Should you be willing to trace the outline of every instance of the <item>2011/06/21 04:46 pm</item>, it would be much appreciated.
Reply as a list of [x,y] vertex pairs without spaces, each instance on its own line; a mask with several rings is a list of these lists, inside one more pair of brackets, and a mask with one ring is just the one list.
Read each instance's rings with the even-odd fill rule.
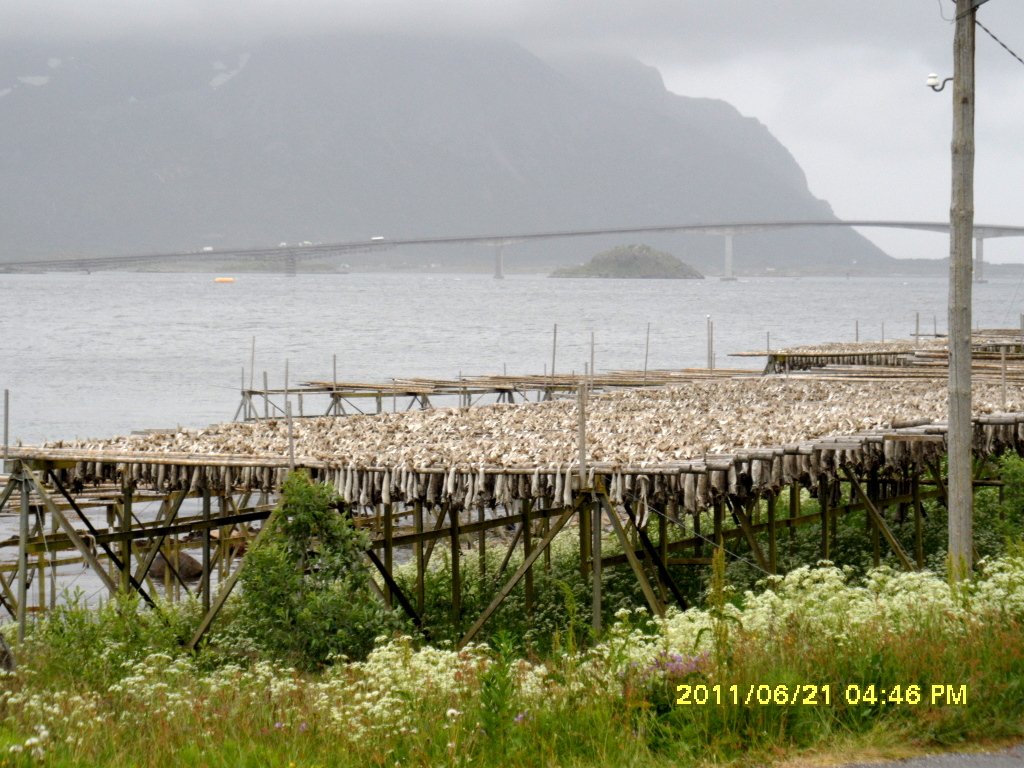
[[[827,706],[839,701],[834,694],[841,688],[832,684],[772,685],[765,684],[733,685],[680,684],[676,686],[676,705],[791,705]],[[842,702],[850,706],[927,705],[967,705],[967,685],[937,684],[922,686],[917,684],[885,686],[870,684],[849,684],[842,688]]]

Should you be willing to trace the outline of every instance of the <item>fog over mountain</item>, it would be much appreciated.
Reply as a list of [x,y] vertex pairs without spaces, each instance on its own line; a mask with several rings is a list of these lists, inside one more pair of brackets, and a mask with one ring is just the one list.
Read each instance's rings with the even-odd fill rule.
[[[9,44],[0,54],[1,259],[146,252],[394,237],[468,235],[688,223],[833,218],[829,204],[812,196],[796,159],[755,119],[743,116],[723,101],[669,94],[656,70],[626,59],[583,57],[541,58],[504,39],[340,33],[332,36],[279,39],[227,48],[210,43],[128,42]],[[891,260],[853,230],[828,229],[738,236],[735,251],[737,270],[879,271]],[[580,262],[622,238],[590,238],[511,247],[505,254],[510,268]],[[722,242],[718,236],[632,237],[670,251],[706,272],[720,269]],[[486,249],[464,247],[446,251],[367,255],[386,264],[444,258],[453,264],[490,263]]]

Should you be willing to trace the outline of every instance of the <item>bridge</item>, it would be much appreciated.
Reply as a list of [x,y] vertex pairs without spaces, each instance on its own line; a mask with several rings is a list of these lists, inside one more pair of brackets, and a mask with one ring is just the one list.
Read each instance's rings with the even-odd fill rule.
[[[949,223],[905,220],[818,220],[730,222],[695,224],[676,224],[611,228],[542,231],[528,233],[392,238],[379,236],[369,239],[287,246],[204,249],[200,251],[101,256],[85,256],[0,263],[0,272],[41,271],[87,271],[120,268],[162,263],[198,262],[215,258],[243,258],[254,261],[281,262],[287,274],[294,274],[297,262],[308,259],[339,256],[344,254],[414,246],[478,244],[494,247],[494,276],[502,279],[504,271],[504,247],[523,242],[597,236],[670,233],[721,235],[724,239],[723,279],[734,279],[733,262],[733,238],[740,234],[798,228],[842,227],[902,229],[949,233]],[[1024,226],[989,224],[975,224],[973,230],[975,245],[974,281],[984,280],[984,240],[991,238],[1024,236]]]

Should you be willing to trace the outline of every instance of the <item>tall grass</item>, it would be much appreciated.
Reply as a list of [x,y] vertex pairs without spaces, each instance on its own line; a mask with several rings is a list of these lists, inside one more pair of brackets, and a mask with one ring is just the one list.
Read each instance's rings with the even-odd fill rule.
[[[66,631],[84,610],[67,608],[60,632],[43,623],[38,635],[19,649],[22,665],[0,692],[0,731],[6,764],[177,766],[183,760],[202,765],[688,765],[703,762],[746,762],[834,744],[902,739],[922,744],[954,744],[967,739],[1017,737],[1024,734],[1024,548],[984,563],[978,580],[956,588],[937,575],[877,570],[860,579],[832,566],[799,569],[769,581],[765,590],[732,595],[720,561],[706,607],[653,619],[643,611],[619,611],[618,621],[589,649],[526,659],[517,655],[510,640],[458,650],[421,645],[404,636],[381,641],[364,662],[339,664],[313,675],[267,661],[205,668],[202,658],[182,654],[164,628],[153,634],[158,650],[120,640],[135,621],[123,605],[94,624],[79,616],[88,630],[80,635]],[[831,701],[814,704],[738,703],[677,705],[679,684],[746,691],[781,686],[831,686]],[[843,694],[849,684],[860,690],[920,686],[921,701],[884,704],[849,701]],[[931,685],[967,687],[967,702],[930,701]],[[186,624],[192,613],[166,605],[165,612]]]
[[[527,613],[522,585],[489,623],[482,642],[457,651],[452,642],[496,590],[499,558],[493,554],[483,569],[467,555],[463,563],[465,616],[451,616],[450,573],[442,557],[428,575],[426,616],[432,640],[401,635],[378,638],[367,658],[311,671],[270,658],[228,611],[224,625],[199,655],[186,654],[181,647],[200,617],[196,604],[162,605],[154,613],[127,599],[93,610],[71,603],[41,622],[17,650],[19,669],[0,678],[0,766],[176,766],[185,763],[214,766],[574,765],[679,766],[716,763],[755,764],[807,751],[896,743],[939,745],[1024,736],[1024,546],[1013,541],[1024,516],[1024,463],[1010,466],[1011,486],[979,492],[977,526],[982,559],[975,580],[954,586],[944,578],[938,549],[931,551],[937,570],[912,573],[869,567],[870,547],[846,551],[852,563],[792,567],[787,575],[755,579],[716,550],[714,567],[696,591],[702,607],[655,618],[640,608],[629,570],[605,569],[608,629],[599,638],[589,634],[589,586],[580,574],[578,549],[570,536],[556,545],[549,570],[537,561],[533,616]],[[719,700],[679,704],[681,686],[719,693]],[[938,527],[943,511],[934,504],[927,524]],[[793,536],[792,551],[817,544]],[[932,701],[933,685],[944,694]]]

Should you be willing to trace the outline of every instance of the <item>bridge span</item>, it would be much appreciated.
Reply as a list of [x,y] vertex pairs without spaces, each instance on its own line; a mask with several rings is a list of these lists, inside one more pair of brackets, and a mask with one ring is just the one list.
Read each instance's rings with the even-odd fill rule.
[[[833,227],[880,228],[949,232],[949,222],[861,219],[837,220],[809,220],[697,223],[591,229],[557,230],[524,233],[390,238],[378,236],[369,239],[275,247],[257,246],[196,251],[102,256],[83,256],[0,263],[0,271],[87,271],[138,266],[147,264],[199,262],[213,258],[240,258],[281,263],[287,273],[294,274],[297,262],[306,259],[339,256],[350,253],[429,245],[486,245],[494,248],[495,278],[503,277],[504,248],[514,243],[595,236],[670,233],[721,235],[724,239],[723,279],[733,279],[733,240],[736,235],[784,229]],[[973,231],[975,243],[975,282],[984,278],[984,240],[991,238],[1024,236],[1024,225],[976,224]]]

